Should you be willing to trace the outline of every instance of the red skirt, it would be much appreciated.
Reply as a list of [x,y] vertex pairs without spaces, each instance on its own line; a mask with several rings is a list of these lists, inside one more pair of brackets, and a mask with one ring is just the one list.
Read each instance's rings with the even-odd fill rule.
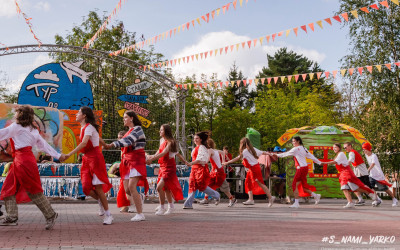
[[163,190],[170,190],[175,201],[183,200],[183,194],[182,189],[177,176],[176,173],[176,165],[170,164],[166,165],[164,164],[160,164],[160,169],[157,184],[162,177],[163,179],[165,184]]
[[213,169],[212,170],[210,174],[210,181],[208,186],[213,189],[215,190],[217,189],[222,185],[226,178],[226,175],[223,168],[218,168],[217,170]]
[[366,185],[359,179],[356,177],[354,173],[350,167],[345,167],[347,168],[341,168],[341,171],[339,177],[339,181],[341,186],[346,185],[350,182],[357,185],[360,189],[363,189],[369,192],[369,193],[373,193],[375,192]]
[[195,192],[196,190],[203,191],[206,189],[209,183],[210,177],[208,166],[209,165],[199,165],[197,164],[192,166],[190,175],[189,180],[189,193]]
[[83,193],[86,195],[89,195],[90,191],[95,189],[92,183],[94,173],[99,180],[103,182],[102,188],[104,193],[108,192],[112,187],[109,181],[107,173],[105,161],[103,155],[100,151],[98,147],[96,147],[92,150],[86,152],[82,158],[81,177]]
[[301,182],[297,187],[298,188],[299,196],[302,197],[309,197],[310,195],[303,190],[306,189],[307,189],[313,192],[317,191],[316,190],[316,187],[308,184],[307,182],[308,168],[309,167],[299,167],[301,168],[297,168],[296,171],[292,184],[292,190],[295,191],[296,189],[296,184],[297,182]]
[[2,201],[6,198],[11,196],[16,195],[16,199],[17,203],[25,203],[31,201],[26,192],[33,194],[42,193],[43,191],[41,184],[40,177],[37,164],[36,159],[32,152],[31,147],[25,147],[15,151],[15,157],[12,165],[11,165],[7,176],[2,187],[0,198]]
[[257,164],[252,166],[249,164],[244,164],[245,166],[248,170],[246,175],[245,184],[245,192],[247,193],[250,191],[252,191],[254,195],[258,195],[265,194],[264,190],[259,186],[256,180],[261,181],[259,182],[264,183],[263,179],[260,165],[257,163]]

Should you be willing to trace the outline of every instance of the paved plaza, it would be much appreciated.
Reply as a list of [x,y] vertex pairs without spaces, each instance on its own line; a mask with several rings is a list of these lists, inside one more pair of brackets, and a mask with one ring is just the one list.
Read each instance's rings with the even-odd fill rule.
[[19,226],[0,227],[0,240],[2,249],[69,249],[73,248],[86,249],[257,249],[364,249],[400,249],[400,207],[391,207],[391,201],[385,200],[379,208],[368,205],[349,210],[342,209],[346,200],[325,199],[318,205],[302,204],[301,208],[293,210],[285,204],[276,203],[272,208],[267,208],[267,203],[259,201],[253,206],[245,206],[238,203],[234,208],[228,208],[224,202],[217,206],[213,205],[203,206],[194,203],[194,210],[182,210],[182,204],[176,204],[176,213],[169,216],[154,216],[155,203],[146,202],[144,209],[146,221],[140,222],[130,222],[132,214],[120,213],[114,202],[110,205],[114,218],[114,225],[102,226],[102,218],[97,215],[98,205],[92,202],[79,203],[70,201],[52,203],[55,209],[60,214],[53,231],[45,231],[45,221],[39,210],[32,204],[19,205]]

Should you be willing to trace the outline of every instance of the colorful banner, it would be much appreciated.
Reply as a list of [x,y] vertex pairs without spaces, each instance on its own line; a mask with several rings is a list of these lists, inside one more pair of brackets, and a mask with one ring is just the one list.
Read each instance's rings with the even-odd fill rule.
[[309,127],[310,126],[303,126],[305,127],[297,128],[293,128],[286,131],[277,141],[281,146],[285,144],[287,142],[296,134],[300,131],[305,129]]
[[133,103],[127,102],[125,102],[124,107],[125,109],[134,111],[135,113],[143,116],[146,117],[149,115],[150,111],[144,108],[140,107],[140,106]]
[[38,38],[37,37],[33,31],[33,26],[30,21],[33,18],[29,18],[24,12],[23,13],[17,2],[17,0],[15,0],[16,8],[17,8],[17,12],[18,14],[22,14],[22,15],[25,20],[25,21],[29,28],[31,33],[33,34],[34,39],[38,41],[39,46],[39,48],[42,44],[41,40]]
[[117,98],[124,102],[138,103],[147,104],[148,104],[147,100],[148,96],[140,95],[121,95]]
[[370,143],[372,145],[358,130],[352,127],[345,124],[336,124],[347,130],[353,135],[355,139],[363,145],[365,143]]
[[[225,55],[229,52],[237,51],[240,49],[255,48],[258,44],[262,46],[264,41],[269,42],[273,42],[279,37],[288,37],[290,33],[294,33],[297,37],[299,34],[299,27],[306,35],[311,30],[313,33],[316,30],[315,27],[317,24],[323,30],[323,23],[327,23],[330,27],[333,24],[332,19],[336,21],[335,23],[347,22],[349,19],[349,14],[345,12],[335,16],[323,19],[310,23],[306,25],[302,25],[298,27],[287,29],[282,31],[256,38],[246,41],[240,43],[227,45],[220,48],[214,49],[208,51],[204,51],[200,53],[185,56],[144,66],[143,70],[150,70],[156,68],[167,67],[171,67],[182,64],[200,60],[204,60],[213,56]],[[350,11],[354,18],[359,18],[358,10],[362,13],[369,14],[374,10],[379,10],[378,3]],[[379,2],[379,4],[389,9],[389,6],[387,0]],[[390,0],[398,6],[398,0]],[[114,55],[118,55],[120,53],[116,54],[114,51]]]
[[[142,48],[146,45],[151,45],[157,43],[157,42],[168,38],[172,38],[172,36],[175,36],[181,32],[188,31],[191,27],[195,28],[195,25],[199,26],[202,24],[209,23],[211,17],[212,21],[216,17],[218,17],[222,9],[223,15],[228,11],[231,5],[236,11],[238,0],[233,1],[228,3],[217,9],[213,10],[208,13],[194,19],[190,21],[184,23],[176,27],[163,32],[161,34],[157,35],[138,43],[136,43],[130,46],[113,52],[109,54],[116,56],[120,54],[124,54],[133,50]],[[239,0],[240,7],[242,7],[243,0]],[[249,2],[246,0],[246,4]]]
[[7,51],[8,50],[9,50],[8,46],[2,43],[0,43],[0,45],[5,47]]
[[[59,152],[61,152],[62,146],[62,139],[63,117],[62,112],[56,109],[47,107],[37,107],[33,106],[35,114],[35,124],[38,128],[40,134],[46,141],[48,143]],[[12,104],[0,103],[0,129],[8,126],[14,122],[13,118],[15,114],[15,109],[20,105]],[[0,162],[8,161],[12,161],[11,153],[11,149],[10,144],[8,139],[4,141],[0,141]],[[36,156],[40,152],[35,148],[33,150]]]
[[[174,86],[177,88],[183,89],[200,88],[210,88],[214,87],[216,88],[220,87],[239,86],[243,83],[243,87],[244,86],[255,84],[255,85],[262,84],[271,84],[271,82],[276,84],[280,82],[283,83],[287,80],[289,82],[293,82],[297,83],[299,81],[313,80],[315,76],[315,78],[319,80],[322,76],[327,79],[331,77],[336,80],[337,73],[340,72],[340,76],[344,77],[347,71],[351,77],[354,73],[355,68],[349,68],[347,69],[343,69],[330,71],[320,72],[315,72],[295,75],[279,76],[265,78],[261,78],[238,80],[229,82],[229,81],[222,82],[198,83],[178,84]],[[382,67],[386,67],[390,72],[394,66],[400,67],[400,61],[398,62],[390,63],[379,65],[368,66],[358,67],[357,72],[362,76],[364,67],[371,75],[375,67],[375,73],[382,73]]]
[[134,94],[143,90],[150,88],[152,85],[152,83],[146,81],[142,81],[144,82],[135,83],[131,85],[126,87],[126,90],[128,94]]
[[113,16],[114,17],[121,8],[123,2],[124,4],[126,0],[119,0],[119,1],[117,5],[114,9],[113,11],[108,17],[105,22],[101,25],[99,29],[92,38],[88,41],[84,47],[85,48],[87,49],[94,44],[95,41],[101,34],[106,28]]
[[[76,121],[76,115],[78,112],[78,110],[60,110],[61,113],[62,111],[64,124],[63,125],[62,151],[62,153],[66,154],[70,152],[77,147],[80,142],[80,133],[81,127],[80,123]],[[102,111],[97,111],[93,110],[96,119],[96,123],[100,125],[99,130],[99,134],[101,138],[102,132]],[[63,163],[76,163],[78,154],[74,154],[74,155]]]

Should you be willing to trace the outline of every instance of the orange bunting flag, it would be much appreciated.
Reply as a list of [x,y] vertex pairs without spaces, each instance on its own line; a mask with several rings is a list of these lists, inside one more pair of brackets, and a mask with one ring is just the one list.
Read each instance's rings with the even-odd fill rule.
[[337,70],[335,70],[333,71],[332,72],[333,77],[335,80],[336,76],[336,75],[338,71]]
[[237,0],[234,0],[232,3],[235,10],[236,10]]
[[232,52],[234,48],[235,45],[231,45],[230,48],[231,53]]
[[353,73],[354,72],[354,68],[350,68],[349,70],[348,68],[348,70],[350,77]]
[[400,62],[395,62],[394,64],[399,67],[400,67]]
[[385,8],[389,8],[388,2],[386,1],[383,1],[379,2],[381,5],[387,7]]
[[307,30],[306,25],[302,25],[304,26],[301,26],[301,30],[302,28],[307,34]]
[[288,75],[287,77],[289,82],[291,82],[293,75]]
[[314,23],[309,23],[308,25],[313,32],[314,30]]
[[265,79],[266,78],[261,78],[261,82],[264,86]]
[[272,37],[273,42],[276,36],[276,34],[273,34]]
[[304,82],[306,80],[307,74],[303,74],[301,75],[303,80]]
[[371,73],[372,73],[373,67],[371,66],[366,66],[367,70]]
[[363,69],[363,67],[359,67],[358,70],[359,74],[362,75]]
[[319,72],[315,73],[317,74],[317,79],[319,80],[322,73],[323,72]]
[[270,36],[268,35],[266,36],[267,42],[268,44],[269,42]]
[[325,77],[328,78],[329,78],[330,72],[328,71],[323,72],[325,73]]
[[329,24],[332,25],[331,19],[329,18],[325,18],[327,19],[323,19]]
[[334,19],[340,23],[341,23],[341,20],[339,16],[333,16],[335,17],[331,17]]
[[237,85],[239,88],[241,81],[241,80],[237,80]]
[[344,13],[341,14],[341,15],[346,21],[347,23],[348,19],[348,13],[346,12]]
[[391,64],[389,63],[384,65],[389,69],[390,71],[391,69]]
[[247,85],[247,80],[243,80],[244,87],[245,86]]
[[300,75],[295,75],[295,82],[297,83]]
[[251,45],[252,41],[251,40],[247,42],[249,48],[251,48]]
[[273,80],[274,78],[274,83],[277,84],[277,82],[279,78],[280,77],[274,77]]
[[230,46],[226,46],[225,49],[225,54],[227,54],[229,47]]
[[294,28],[293,29],[293,30],[296,36],[297,36],[298,32],[297,34],[298,30],[298,27]]
[[245,47],[246,42],[242,42],[242,48],[246,48]]
[[252,83],[252,79],[247,80],[250,82],[248,82],[250,86]]
[[253,42],[253,47],[255,47],[258,40],[259,39],[254,39]]
[[278,33],[278,36],[282,36],[283,35],[283,31],[282,31]]
[[267,78],[268,85],[269,83],[270,85],[270,83],[272,79],[273,78]]
[[365,11],[363,12],[369,13],[369,9],[368,11],[367,7],[363,7],[359,9],[363,11]]
[[377,4],[373,4],[369,6],[370,8],[374,9],[379,10],[379,8]]

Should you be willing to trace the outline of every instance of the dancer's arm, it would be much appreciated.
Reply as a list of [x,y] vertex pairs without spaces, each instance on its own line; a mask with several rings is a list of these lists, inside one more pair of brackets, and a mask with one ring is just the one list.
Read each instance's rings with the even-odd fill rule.
[[155,161],[164,156],[168,153],[169,153],[171,146],[171,144],[172,143],[168,142],[166,147],[165,148],[160,154],[158,151],[155,155],[151,156],[150,155],[148,161],[151,162]]
[[274,153],[266,153],[270,155],[275,155],[279,157],[280,158],[282,158],[290,156],[295,156],[295,152],[296,148],[295,147],[293,148],[287,152],[281,153],[280,154]]
[[229,161],[222,163],[223,166],[225,166],[240,160],[241,158],[240,154],[239,156],[238,156],[235,158]]
[[[140,129],[133,129],[129,135],[117,141],[115,141],[109,144],[107,144],[107,148],[118,148],[127,147],[132,145],[136,142],[136,146],[141,146],[144,148],[145,143],[145,139],[143,130],[142,130],[140,126]],[[144,145],[139,145],[142,144]]]
[[376,155],[375,154],[372,158],[372,165],[371,163],[368,169],[368,171],[372,171],[370,170],[375,167],[376,161],[377,160],[378,160]]
[[66,153],[66,158],[64,159],[67,159],[72,155],[78,152],[84,148],[87,144],[89,142],[90,136],[91,135],[85,135],[81,143],[73,150],[67,154]]
[[59,153],[52,147],[41,137],[39,133],[38,132],[36,139],[36,146],[38,147],[40,151],[43,151],[51,156],[60,160],[60,161],[64,160],[64,156],[65,157],[64,155],[62,159],[61,156],[63,155]]
[[315,157],[314,155],[309,152],[307,152],[306,157],[312,160],[314,160],[312,161],[320,165],[322,164],[320,160]]
[[1,129],[0,130],[0,141],[3,140],[5,140],[15,136],[17,132],[17,130],[16,123],[12,123],[11,125],[5,128]]
[[188,165],[188,163],[184,157],[179,153],[176,154],[176,155],[181,161],[185,163],[185,165]]
[[201,145],[198,152],[197,159],[195,161],[188,163],[188,166],[191,166],[197,164],[203,165],[207,163],[209,158],[208,150],[207,150],[205,146]]

